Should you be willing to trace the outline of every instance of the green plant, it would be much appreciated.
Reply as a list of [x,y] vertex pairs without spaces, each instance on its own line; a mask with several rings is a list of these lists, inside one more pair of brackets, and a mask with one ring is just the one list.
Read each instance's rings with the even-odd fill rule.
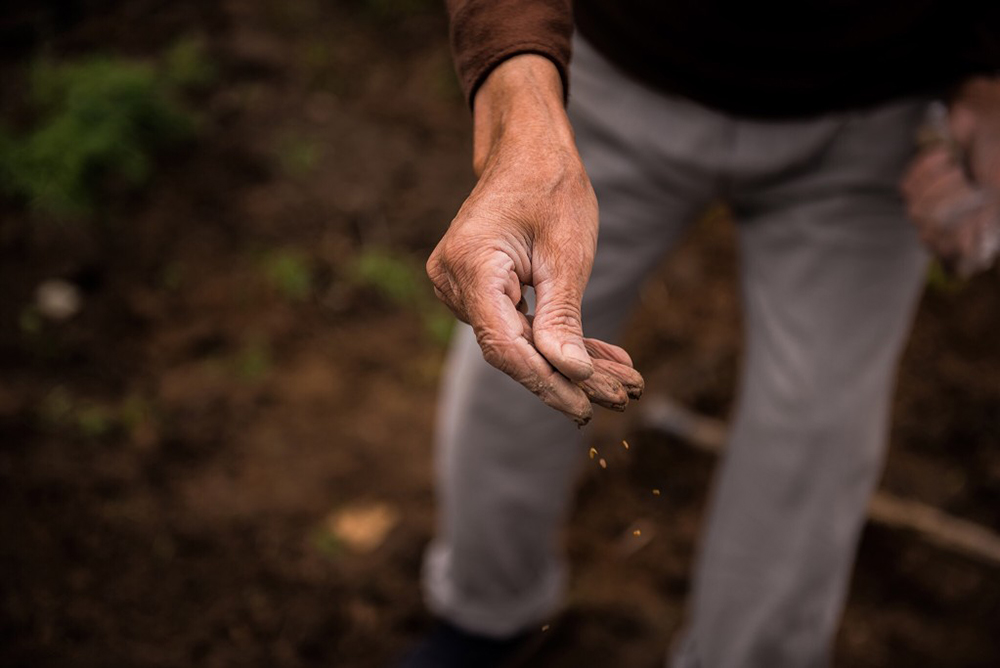
[[176,42],[165,54],[163,60],[163,72],[166,80],[175,87],[184,88],[200,88],[211,84],[217,77],[216,68],[206,55],[206,48],[203,40],[196,37],[186,37]]
[[61,62],[44,59],[34,62],[29,77],[29,98],[38,116],[35,126],[19,136],[0,129],[0,190],[25,200],[31,209],[55,216],[82,216],[94,212],[100,192],[110,183],[132,188],[145,184],[151,175],[155,151],[193,135],[196,125],[194,115],[179,101],[182,87],[206,82],[209,70],[202,57],[200,47],[193,42],[181,44],[165,56],[161,65],[104,56]]
[[153,408],[144,397],[138,394],[127,395],[118,408],[118,419],[124,430],[130,433],[134,432],[141,424],[151,421],[153,418]]
[[336,559],[343,556],[344,552],[344,546],[338,537],[326,527],[322,527],[315,530],[310,537],[313,548],[321,555],[328,559]]
[[426,333],[432,340],[443,345],[449,341],[454,324],[454,317],[434,296],[423,272],[411,258],[392,253],[383,249],[369,248],[362,252],[351,266],[350,277],[355,283],[373,290],[385,300],[398,306],[416,312],[420,318]]
[[272,357],[268,343],[263,340],[256,339],[249,341],[237,355],[235,359],[235,370],[238,376],[246,381],[253,382],[261,379],[269,373],[272,367]]
[[116,416],[104,407],[96,405],[86,405],[77,409],[76,416],[76,427],[80,434],[89,439],[99,439],[108,435],[114,430],[122,426]]
[[967,282],[945,269],[940,260],[935,259],[930,263],[926,277],[926,285],[928,290],[933,293],[945,295],[955,294],[961,291],[965,288]]
[[287,136],[279,143],[277,154],[278,160],[283,171],[291,177],[302,177],[313,171],[321,157],[321,147],[314,141],[306,138],[294,136]]
[[440,345],[444,346],[448,344],[451,339],[454,328],[456,322],[455,318],[449,310],[440,303],[435,302],[428,312],[424,313],[422,319],[425,330],[432,340]]
[[378,248],[370,248],[362,252],[352,265],[351,274],[357,283],[373,289],[390,302],[404,306],[413,303],[419,299],[421,275],[409,259]]
[[66,388],[59,386],[49,392],[40,404],[37,415],[42,425],[49,429],[64,430],[88,440],[99,440],[124,430],[128,427],[123,415],[123,408],[115,406],[108,406],[73,396]]
[[312,289],[313,278],[307,259],[297,252],[289,250],[284,250],[269,254],[263,258],[263,269],[269,283],[284,296],[288,299],[294,301],[303,301],[308,297]]

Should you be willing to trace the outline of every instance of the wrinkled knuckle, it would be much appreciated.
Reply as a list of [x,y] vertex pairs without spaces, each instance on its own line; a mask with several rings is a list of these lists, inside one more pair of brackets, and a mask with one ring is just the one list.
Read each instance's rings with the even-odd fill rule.
[[501,363],[503,356],[498,346],[493,342],[480,339],[479,343],[484,359],[492,366],[501,368]]
[[476,264],[471,258],[467,248],[463,247],[463,244],[451,243],[443,246],[439,262],[444,272],[455,279],[461,281],[467,281],[476,273]]
[[439,246],[431,255],[426,262],[425,267],[426,274],[434,285],[442,289],[447,286],[447,268],[443,260],[441,251]]
[[428,276],[432,278],[441,271],[441,267],[439,250],[435,249],[428,258],[425,264],[425,270]]
[[544,312],[536,315],[536,326],[538,325],[537,320],[541,320],[545,327],[568,328],[579,328],[581,324],[581,317],[580,308],[572,304],[559,304],[545,309]]
[[509,346],[505,344],[490,332],[486,330],[480,330],[476,332],[477,337],[477,341],[482,352],[483,358],[492,366],[504,372],[508,372],[511,366],[509,358]]

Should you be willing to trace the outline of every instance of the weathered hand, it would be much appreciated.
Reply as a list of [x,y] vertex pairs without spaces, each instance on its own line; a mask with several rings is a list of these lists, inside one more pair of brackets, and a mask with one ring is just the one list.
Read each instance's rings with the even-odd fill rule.
[[[461,319],[473,327],[486,360],[580,424],[585,424],[592,415],[590,401],[620,410],[642,391],[642,381],[624,350],[607,343],[583,339],[580,306],[596,248],[598,221],[596,198],[577,153],[562,105],[561,83],[551,62],[539,56],[520,56],[505,62],[489,77],[476,97],[476,166],[481,178],[426,264],[438,297]],[[527,285],[535,289],[536,307],[533,319],[527,316],[521,288]]]
[[968,275],[981,267],[980,255],[985,235],[989,234],[998,212],[982,189],[978,188],[969,180],[963,167],[947,147],[940,145],[923,151],[912,163],[902,184],[909,215],[919,231],[923,242],[944,264],[962,275]]
[[972,80],[959,91],[939,132],[941,136],[922,151],[912,163],[903,180],[902,187],[910,216],[916,225],[924,242],[946,265],[965,277],[992,264],[1000,243],[1000,133],[1000,83],[988,80]]
[[965,153],[970,174],[975,183],[985,188],[1000,192],[1000,77],[976,77],[966,82],[956,94],[951,104],[950,115],[950,131],[955,141]]

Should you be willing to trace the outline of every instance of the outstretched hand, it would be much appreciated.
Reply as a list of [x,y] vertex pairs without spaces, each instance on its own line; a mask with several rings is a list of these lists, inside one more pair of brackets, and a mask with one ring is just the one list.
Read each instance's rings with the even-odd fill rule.
[[[438,297],[462,320],[472,325],[485,359],[582,426],[592,417],[591,401],[618,410],[641,394],[643,382],[624,349],[582,336],[581,301],[596,251],[598,222],[597,201],[578,154],[562,104],[561,82],[552,63],[541,56],[525,55],[507,60],[492,73],[476,95],[476,168],[481,178],[426,264]],[[536,298],[535,316],[528,317],[522,287],[533,286]]]

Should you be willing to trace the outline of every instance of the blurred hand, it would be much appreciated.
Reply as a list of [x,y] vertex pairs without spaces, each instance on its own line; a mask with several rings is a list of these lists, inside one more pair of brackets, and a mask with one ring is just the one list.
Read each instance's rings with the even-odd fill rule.
[[924,150],[912,164],[903,182],[903,189],[910,217],[918,229],[923,242],[948,268],[962,275],[967,275],[980,268],[975,260],[983,253],[980,249],[984,239],[999,212],[993,207],[985,192],[970,181],[963,166],[949,148],[942,144]]
[[[576,150],[571,129],[563,107],[561,82],[555,66],[546,58],[532,54],[510,58],[493,71],[476,94],[474,164],[480,179],[426,264],[438,297],[462,320],[472,325],[485,359],[582,426],[593,416],[590,401],[620,410],[642,391],[642,380],[624,349],[582,337],[581,300],[592,266],[597,241],[598,215],[596,198]],[[527,317],[521,289],[525,284],[535,287],[536,307],[533,319]]]
[[969,80],[959,89],[950,106],[950,131],[956,143],[965,153],[970,174],[976,183],[995,192],[1000,190],[1000,77],[977,77]]
[[910,216],[920,232],[923,242],[948,266],[964,276],[989,266],[996,251],[998,217],[1000,213],[1000,82],[988,79],[973,79],[960,89],[951,105],[942,137],[926,146],[909,167],[901,185]]

